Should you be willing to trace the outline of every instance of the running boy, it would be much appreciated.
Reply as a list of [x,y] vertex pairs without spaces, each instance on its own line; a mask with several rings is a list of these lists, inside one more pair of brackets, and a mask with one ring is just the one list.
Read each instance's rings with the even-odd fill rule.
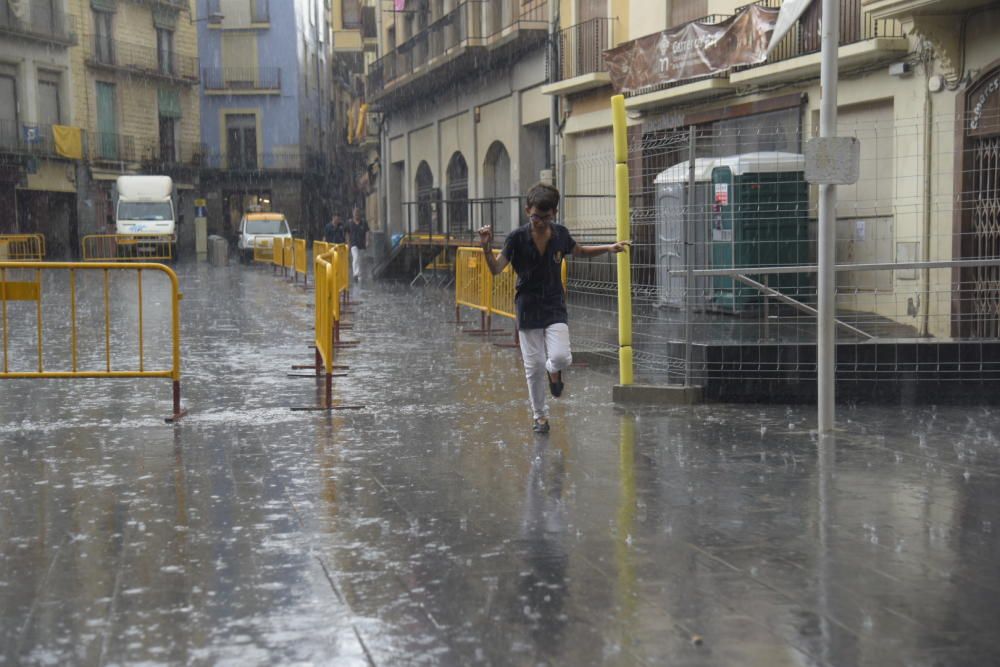
[[491,250],[492,230],[489,226],[481,227],[479,233],[487,264],[494,275],[501,273],[509,262],[517,275],[515,303],[520,344],[534,420],[533,431],[546,434],[550,428],[545,393],[546,375],[552,396],[559,397],[564,389],[563,372],[572,363],[565,296],[561,279],[561,262],[567,255],[591,257],[607,253],[620,253],[628,247],[629,241],[605,245],[583,246],[576,243],[565,226],[555,222],[560,198],[559,190],[549,185],[539,182],[528,191],[525,211],[530,222],[513,231],[507,237],[500,257],[495,258]]

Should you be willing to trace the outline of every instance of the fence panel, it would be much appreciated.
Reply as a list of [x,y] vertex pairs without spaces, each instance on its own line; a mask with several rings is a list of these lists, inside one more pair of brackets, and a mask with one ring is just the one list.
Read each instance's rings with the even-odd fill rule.
[[45,237],[41,234],[2,234],[0,238],[0,261],[42,261],[45,257]]
[[81,242],[81,254],[84,261],[111,262],[126,261],[156,262],[173,260],[174,242],[172,236],[155,234],[104,234],[85,236]]

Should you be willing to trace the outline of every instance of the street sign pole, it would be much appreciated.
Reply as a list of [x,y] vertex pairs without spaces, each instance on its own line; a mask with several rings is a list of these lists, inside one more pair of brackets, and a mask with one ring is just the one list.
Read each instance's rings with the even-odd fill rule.
[[[818,238],[818,313],[817,330],[818,432],[823,435],[832,431],[834,423],[836,350],[835,329],[835,285],[834,280],[836,209],[836,185],[827,183],[819,185]],[[839,0],[822,0],[821,35],[821,81],[820,138],[831,138],[836,136],[837,122],[838,54],[840,10]]]

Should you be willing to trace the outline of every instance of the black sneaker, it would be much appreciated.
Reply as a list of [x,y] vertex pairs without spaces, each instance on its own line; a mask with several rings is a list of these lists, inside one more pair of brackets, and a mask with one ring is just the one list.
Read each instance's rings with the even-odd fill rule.
[[550,392],[553,397],[560,397],[563,392],[564,388],[564,383],[562,380],[562,373],[560,373],[560,380],[557,382],[553,382],[551,374],[547,372],[547,375],[549,383]]
[[533,432],[541,434],[545,434],[549,433],[550,429],[550,425],[548,419],[535,419],[533,426]]

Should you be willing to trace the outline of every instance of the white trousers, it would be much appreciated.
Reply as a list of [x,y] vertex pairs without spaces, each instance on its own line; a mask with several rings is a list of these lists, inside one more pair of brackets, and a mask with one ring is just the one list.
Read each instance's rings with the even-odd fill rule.
[[519,330],[520,345],[534,419],[548,418],[548,409],[546,401],[546,394],[548,390],[548,382],[546,371],[550,373],[561,372],[572,364],[568,324],[558,323],[543,329]]
[[361,275],[362,250],[355,246],[351,246],[350,251],[352,263],[352,271],[353,275],[356,279],[360,279]]

